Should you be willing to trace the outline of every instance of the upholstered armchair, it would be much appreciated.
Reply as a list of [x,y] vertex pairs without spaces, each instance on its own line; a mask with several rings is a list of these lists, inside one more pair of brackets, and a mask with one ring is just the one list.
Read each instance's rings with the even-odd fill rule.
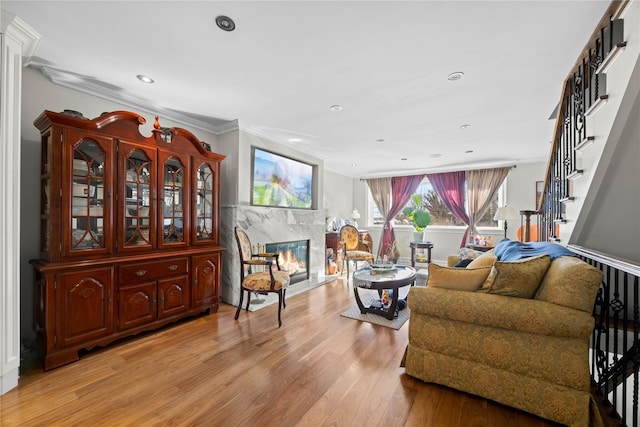
[[349,268],[349,261],[354,261],[357,269],[357,261],[368,261],[373,263],[374,257],[372,253],[372,249],[369,243],[360,239],[357,228],[351,225],[344,225],[340,231],[340,242],[343,252],[343,262],[346,261],[347,267],[347,281],[350,277]]
[[[247,293],[246,311],[249,308],[251,292],[265,293],[273,292],[278,294],[279,301],[278,306],[278,326],[282,326],[281,315],[281,309],[286,307],[285,297],[290,278],[286,271],[280,271],[280,266],[278,262],[278,254],[274,253],[252,253],[251,248],[251,243],[246,233],[237,227],[235,227],[235,233],[240,259],[240,267],[241,271],[240,282],[240,299],[234,319],[237,320],[243,303],[243,297],[245,290]],[[252,266],[263,266],[266,271],[252,272]],[[276,267],[274,271],[274,263]]]

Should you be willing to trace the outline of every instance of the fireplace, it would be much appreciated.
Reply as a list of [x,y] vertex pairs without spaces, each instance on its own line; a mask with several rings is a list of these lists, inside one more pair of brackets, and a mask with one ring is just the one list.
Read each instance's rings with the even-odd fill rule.
[[309,279],[309,240],[300,240],[298,241],[267,243],[264,250],[269,253],[278,253],[278,260],[281,270],[289,272],[291,284]]

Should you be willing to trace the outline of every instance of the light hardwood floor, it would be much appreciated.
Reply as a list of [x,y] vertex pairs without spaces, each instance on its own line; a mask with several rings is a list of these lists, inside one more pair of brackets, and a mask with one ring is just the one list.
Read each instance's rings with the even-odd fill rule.
[[408,377],[399,366],[407,341],[407,323],[398,331],[342,317],[341,313],[354,304],[352,289],[340,279],[288,300],[281,328],[277,328],[276,305],[254,312],[242,311],[239,321],[233,321],[235,307],[222,304],[218,313],[185,321],[162,330],[132,338],[84,355],[78,362],[47,372],[36,368],[22,377],[18,388],[0,397],[0,423],[3,427],[21,425],[29,426],[74,425],[81,426],[156,425],[251,426],[413,426],[440,427],[549,427],[555,424],[483,399]]

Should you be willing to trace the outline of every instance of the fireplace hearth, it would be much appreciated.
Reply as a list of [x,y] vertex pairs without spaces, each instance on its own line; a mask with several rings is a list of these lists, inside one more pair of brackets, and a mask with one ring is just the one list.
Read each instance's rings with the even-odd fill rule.
[[288,272],[290,277],[290,284],[296,283],[305,280],[309,279],[309,240],[300,240],[296,241],[267,243],[264,250],[269,253],[278,253],[278,260],[281,270]]

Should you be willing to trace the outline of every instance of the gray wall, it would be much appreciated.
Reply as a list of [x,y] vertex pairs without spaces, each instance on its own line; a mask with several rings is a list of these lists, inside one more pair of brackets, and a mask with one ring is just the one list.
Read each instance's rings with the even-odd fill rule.
[[586,215],[586,224],[576,242],[579,245],[632,261],[640,264],[640,174],[638,170],[640,158],[640,94],[636,93],[636,97],[628,120],[624,125],[619,142],[613,154],[602,183],[595,196],[597,201]]
[[323,203],[326,213],[329,218],[349,218],[354,208],[358,208],[362,218],[358,223],[366,224],[366,215],[360,204],[354,202],[354,193],[356,185],[359,180],[327,170],[324,170],[324,184]]

